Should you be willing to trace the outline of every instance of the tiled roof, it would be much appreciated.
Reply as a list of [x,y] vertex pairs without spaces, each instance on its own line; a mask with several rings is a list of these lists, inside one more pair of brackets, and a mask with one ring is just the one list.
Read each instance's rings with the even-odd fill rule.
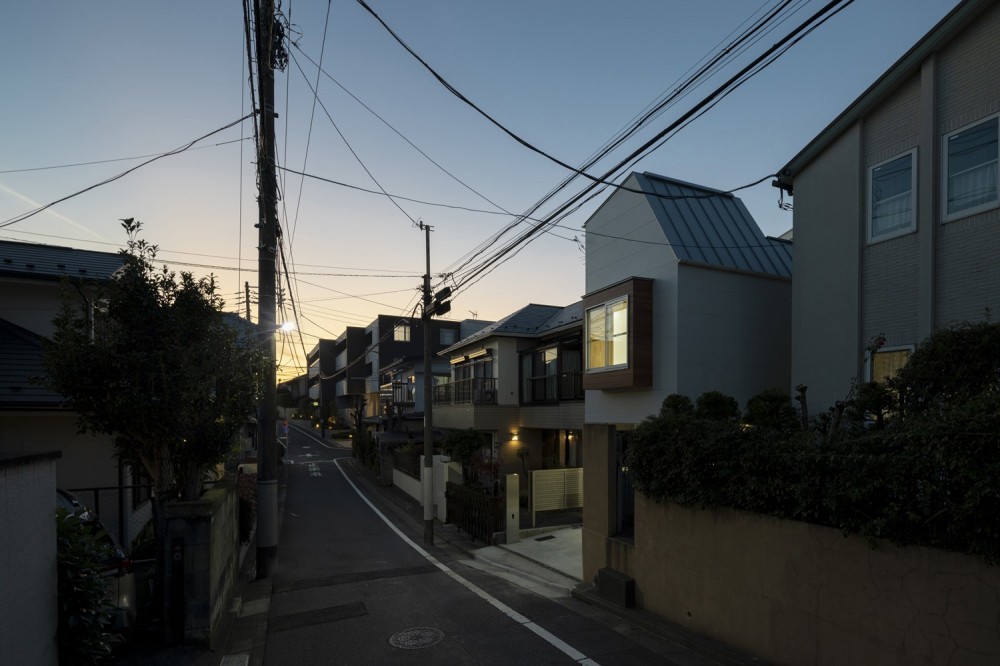
[[57,280],[65,276],[89,280],[107,280],[122,266],[122,257],[116,253],[82,250],[65,247],[9,241],[0,241],[0,275],[19,277],[32,277],[44,279]]
[[493,336],[526,337],[535,337],[552,331],[582,319],[582,302],[567,307],[533,304],[528,305],[492,324],[483,328],[441,352],[443,354],[468,345],[476,341]]
[[633,174],[642,190],[649,193],[646,198],[678,260],[783,277],[790,277],[792,268],[792,243],[765,236],[741,200],[731,194],[646,172]]
[[0,408],[33,407],[56,407],[64,400],[60,395],[35,383],[35,379],[45,375],[45,367],[42,346],[42,337],[0,318]]

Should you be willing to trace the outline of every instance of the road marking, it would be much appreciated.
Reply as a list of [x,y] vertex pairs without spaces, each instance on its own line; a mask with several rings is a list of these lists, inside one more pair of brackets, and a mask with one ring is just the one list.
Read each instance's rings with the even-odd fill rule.
[[356,493],[383,522],[407,544],[428,561],[454,580],[484,600],[505,615],[534,633],[554,647],[579,663],[589,666],[599,666],[599,664],[514,609],[471,582],[461,576],[439,561],[401,531],[367,498],[348,476],[340,463],[342,459],[336,459],[335,464],[343,477]]

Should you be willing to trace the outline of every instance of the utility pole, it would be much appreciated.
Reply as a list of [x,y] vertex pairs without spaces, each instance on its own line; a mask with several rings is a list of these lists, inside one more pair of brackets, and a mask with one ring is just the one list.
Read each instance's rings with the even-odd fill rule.
[[424,535],[426,544],[433,545],[434,541],[433,484],[433,403],[432,348],[431,316],[447,314],[451,306],[447,299],[451,294],[451,288],[447,286],[432,296],[431,289],[430,238],[431,227],[421,222],[418,227],[425,232],[426,260],[426,270],[423,283],[423,307],[422,311],[424,372],[423,390],[424,396],[424,465],[423,499],[425,528]]
[[427,545],[434,545],[433,486],[433,450],[432,389],[433,385],[432,376],[431,310],[432,298],[431,292],[430,239],[431,227],[420,222],[418,227],[425,232],[426,262],[426,271],[423,282],[423,303],[422,314],[424,367],[423,386],[424,400],[424,481],[423,486],[424,528],[424,540]]
[[249,283],[247,280],[245,283],[245,302],[246,318],[248,322],[251,321],[251,312],[250,289]]
[[275,18],[274,0],[254,0],[258,86],[260,105],[259,134],[257,138],[259,187],[258,308],[258,325],[267,361],[264,379],[264,393],[260,402],[257,495],[257,578],[267,578],[274,574],[277,552],[277,490],[276,421],[275,298],[277,230],[277,190],[275,172],[274,88],[273,57]]

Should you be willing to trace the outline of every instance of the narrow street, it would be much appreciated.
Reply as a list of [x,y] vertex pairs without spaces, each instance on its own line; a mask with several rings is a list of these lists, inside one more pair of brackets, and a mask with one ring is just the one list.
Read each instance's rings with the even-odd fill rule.
[[436,663],[459,664],[529,664],[556,663],[617,664],[670,663],[663,654],[643,646],[617,630],[589,606],[570,597],[549,599],[465,563],[462,554],[439,547],[424,548],[422,532],[375,492],[369,497],[353,468],[350,451],[306,431],[292,428],[286,460],[286,485],[279,546],[279,561],[269,605],[265,665]]

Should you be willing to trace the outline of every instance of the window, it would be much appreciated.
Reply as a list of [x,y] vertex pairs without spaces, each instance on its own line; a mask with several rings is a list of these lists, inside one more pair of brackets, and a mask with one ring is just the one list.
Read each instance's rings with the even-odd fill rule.
[[401,323],[403,324],[398,324],[394,327],[393,336],[394,341],[401,342],[406,342],[410,341],[410,327],[408,323]]
[[442,328],[440,331],[440,344],[445,345],[450,345],[456,342],[457,333],[455,329],[446,328]]
[[557,348],[554,347],[535,351],[522,356],[522,401],[526,403],[539,402],[552,402],[558,399],[559,354]]
[[914,164],[916,151],[913,150],[905,154],[872,166],[869,171],[870,197],[868,238],[869,242],[876,242],[911,232],[915,229],[915,171]]
[[883,383],[888,379],[894,377],[900,369],[904,367],[908,361],[911,350],[908,346],[895,349],[883,349],[874,353],[871,358],[870,363],[870,381],[878,383]]
[[586,318],[587,342],[587,371],[612,369],[626,367],[628,363],[628,298],[626,297],[597,306],[587,311]]
[[997,206],[1000,187],[998,180],[998,117],[995,116],[985,121],[945,136],[944,159],[945,192],[943,218],[949,220],[979,212]]

